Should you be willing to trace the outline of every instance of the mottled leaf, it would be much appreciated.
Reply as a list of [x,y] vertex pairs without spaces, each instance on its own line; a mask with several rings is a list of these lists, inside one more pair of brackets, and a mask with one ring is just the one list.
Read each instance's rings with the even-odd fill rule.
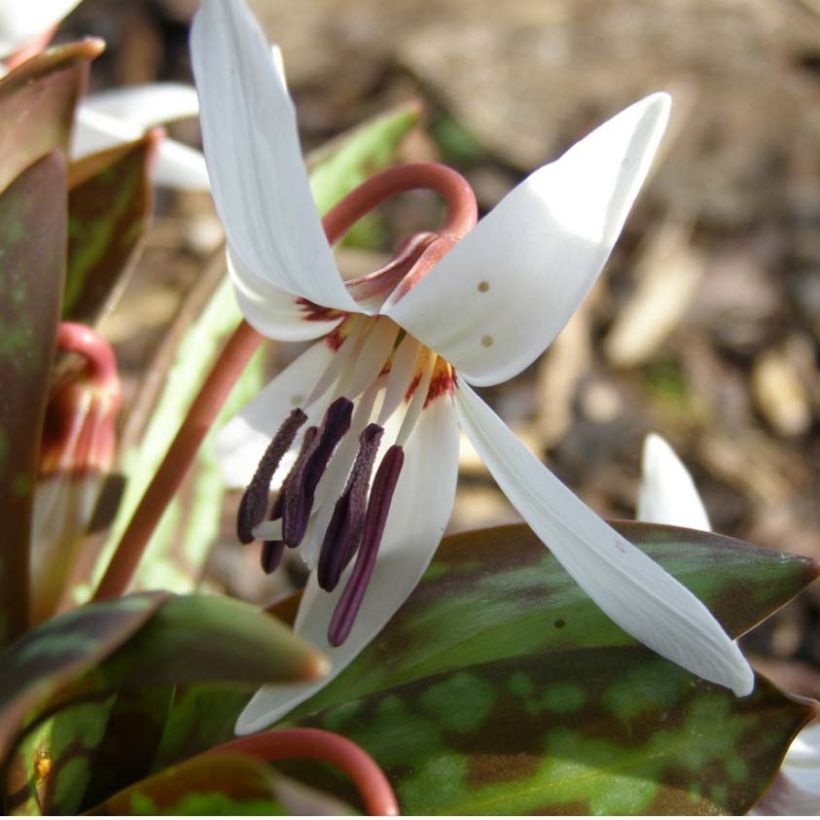
[[149,178],[149,169],[159,136],[151,131],[141,140],[116,147],[84,159],[72,166],[70,173],[69,218],[69,257],[63,313],[63,319],[90,324],[96,322],[103,312],[111,308],[135,261],[148,223],[152,207],[152,189]]
[[31,723],[41,709],[61,696],[61,692],[95,667],[144,625],[163,600],[163,595],[147,593],[87,606],[70,612],[49,621],[27,634],[0,656],[0,667],[4,671],[0,679],[0,761],[9,751],[10,743],[23,726]]
[[[753,696],[739,700],[729,691],[704,682],[639,645],[606,618],[567,575],[525,526],[512,526],[447,538],[418,588],[377,639],[340,676],[290,717],[287,722],[339,731],[364,747],[389,774],[405,813],[490,814],[496,813],[597,814],[732,813],[746,810],[755,801],[777,769],[791,738],[813,714],[813,707],[790,699],[761,679]],[[794,595],[818,574],[812,561],[757,548],[720,536],[663,526],[618,523],[618,529],[689,586],[712,608],[732,636],[742,633]]]
[[166,770],[111,797],[89,813],[94,814],[136,815],[145,814],[202,815],[224,815],[347,814],[352,812],[340,802],[315,793],[276,774],[265,764],[253,758],[236,754],[214,754],[197,758]]
[[[37,782],[37,772],[29,766],[13,784],[21,803],[36,786],[47,809],[62,813],[75,813],[149,772],[163,732],[172,683],[234,682],[250,687],[277,681],[313,680],[326,672],[326,662],[319,653],[270,616],[241,601],[217,596],[164,597],[143,593],[108,603],[89,605],[50,622],[32,632],[3,658],[13,673],[6,690],[5,678],[0,692],[13,706],[1,715],[21,715],[13,694],[20,681],[37,682],[29,659],[51,651],[60,663],[44,668],[40,687],[24,703],[27,726],[48,706],[52,713],[49,733],[40,740],[39,748],[49,761],[50,775]],[[85,635],[97,626],[115,625],[124,612],[151,606],[131,630],[100,646]],[[88,649],[88,660],[66,652],[56,655],[54,648],[68,639]],[[57,711],[55,707],[80,700],[94,700]],[[9,732],[10,738],[22,721],[18,719]],[[104,765],[104,774],[95,770]]]
[[[523,524],[460,534],[444,540],[422,581],[388,626],[346,671],[302,709],[319,708],[448,670],[548,650],[627,645],[634,642],[595,605],[530,530]],[[726,536],[673,527],[632,522],[612,522],[616,528],[694,592],[706,604],[732,636],[740,636],[793,597],[817,576],[818,566],[809,559],[754,547]]]
[[24,631],[29,615],[29,547],[34,483],[37,474],[39,445],[47,397],[65,269],[66,213],[64,161],[60,155],[52,152],[27,169],[0,196],[0,519],[3,523],[3,538],[0,547],[0,648]]
[[54,150],[67,154],[75,107],[86,86],[89,64],[105,47],[100,39],[88,39],[81,42],[50,49],[26,61],[0,80],[0,192],[4,189],[31,163]]
[[99,669],[99,676],[110,684],[126,683],[130,686],[168,683],[241,682],[251,684],[264,682],[310,680],[321,677],[327,668],[324,656],[276,620],[246,603],[227,596],[171,596],[159,609],[149,623]]
[[642,647],[619,647],[550,651],[473,666],[424,679],[343,704],[303,719],[299,724],[332,729],[360,744],[379,762],[394,785],[404,814],[580,814],[591,815],[744,813],[775,774],[789,741],[813,713],[810,707],[790,700],[762,678],[752,696],[740,700],[727,690],[699,680]]

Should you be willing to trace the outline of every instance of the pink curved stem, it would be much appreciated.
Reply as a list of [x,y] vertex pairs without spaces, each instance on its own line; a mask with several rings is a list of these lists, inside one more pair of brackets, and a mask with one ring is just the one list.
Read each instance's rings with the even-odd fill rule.
[[380,767],[361,747],[341,735],[323,730],[310,728],[293,728],[265,732],[229,741],[209,750],[206,754],[233,752],[243,753],[270,762],[297,758],[317,760],[332,764],[344,772],[355,783],[367,811],[371,815],[399,816],[400,812],[396,797],[390,784]]
[[70,322],[62,322],[58,325],[57,340],[57,349],[66,352],[72,352],[82,356],[86,363],[88,375],[92,382],[109,383],[118,378],[118,374],[115,355],[109,342],[92,328],[81,324]]
[[338,240],[359,218],[390,197],[403,192],[418,189],[432,189],[442,196],[448,209],[447,219],[437,233],[452,235],[456,238],[461,238],[475,225],[477,218],[477,206],[474,193],[466,179],[449,167],[435,163],[413,163],[391,167],[367,180],[343,199],[327,213],[322,221],[331,244]]

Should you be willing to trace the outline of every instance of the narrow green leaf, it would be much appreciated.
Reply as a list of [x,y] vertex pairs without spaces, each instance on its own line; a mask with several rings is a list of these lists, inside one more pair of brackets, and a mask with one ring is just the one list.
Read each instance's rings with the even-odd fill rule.
[[52,152],[27,169],[0,195],[0,383],[3,395],[0,401],[0,519],[4,527],[0,555],[0,648],[23,632],[29,617],[29,548],[33,494],[38,465],[39,448],[48,390],[65,269],[66,214],[64,161],[60,155]]
[[69,256],[63,319],[90,324],[97,322],[103,312],[110,309],[136,259],[149,219],[152,207],[152,190],[149,179],[149,164],[156,146],[156,134],[149,133],[143,139],[113,148],[83,160],[72,168],[69,202]]
[[152,685],[169,683],[240,682],[252,684],[311,680],[321,677],[326,671],[326,661],[320,653],[277,620],[251,605],[233,598],[218,596],[171,596],[143,628],[98,670],[99,676],[107,685]]
[[50,49],[26,61],[0,80],[0,191],[4,190],[28,165],[56,149],[66,155],[77,102],[86,87],[89,64],[105,47],[99,39],[88,39],[81,42]]

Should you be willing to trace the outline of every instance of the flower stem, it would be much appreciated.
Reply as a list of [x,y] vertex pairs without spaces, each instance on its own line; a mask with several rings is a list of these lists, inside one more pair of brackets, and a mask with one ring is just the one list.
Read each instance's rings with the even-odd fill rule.
[[148,486],[121,539],[94,596],[95,601],[117,597],[125,592],[154,530],[171,498],[179,488],[196,453],[236,381],[264,337],[243,321],[230,338],[211,370],[155,475]]
[[115,355],[108,341],[91,328],[81,324],[70,322],[61,322],[58,327],[57,346],[59,351],[77,353],[85,360],[88,377],[92,382],[105,384],[118,380],[118,375]]
[[391,167],[367,180],[338,203],[322,220],[330,243],[335,242],[362,216],[393,195],[416,189],[431,189],[440,194],[445,201],[448,210],[446,222],[436,233],[453,235],[457,240],[465,235],[476,223],[477,207],[474,193],[467,180],[455,171],[444,165],[433,163],[413,163]]
[[[153,533],[168,503],[180,486],[197,451],[236,381],[264,338],[243,321],[231,337],[214,364],[154,477],[145,492],[117,547],[92,600],[100,601],[124,594]],[[329,243],[334,244],[363,215],[392,195],[415,189],[432,189],[441,195],[447,207],[447,219],[438,232],[458,239],[474,226],[477,213],[475,196],[468,182],[451,168],[433,163],[416,163],[391,167],[369,179],[345,197],[324,216],[323,225]]]
[[319,729],[305,728],[293,728],[265,732],[226,742],[209,750],[206,754],[233,752],[247,754],[268,762],[297,758],[318,760],[332,764],[347,774],[357,787],[367,812],[371,815],[396,816],[400,814],[397,800],[390,784],[378,764],[359,746],[341,735]]

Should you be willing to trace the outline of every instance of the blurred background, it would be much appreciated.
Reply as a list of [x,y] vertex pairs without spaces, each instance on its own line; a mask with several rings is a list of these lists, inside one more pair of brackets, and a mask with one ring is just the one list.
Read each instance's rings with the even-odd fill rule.
[[[547,354],[518,377],[485,395],[516,432],[586,501],[607,517],[634,517],[643,436],[654,429],[668,439],[691,469],[716,530],[764,546],[820,558],[818,337],[820,333],[820,0],[445,0],[250,0],[271,39],[281,45],[306,151],[394,104],[417,98],[424,105],[424,127],[402,145],[403,161],[442,160],[460,169],[474,186],[482,209],[489,209],[524,175],[555,156],[600,122],[646,93],[665,88],[674,98],[673,120],[659,158],[601,281]],[[154,225],[140,266],[118,308],[102,328],[117,346],[127,390],[137,390],[175,315],[223,238],[208,196],[160,192]],[[105,39],[109,49],[92,66],[92,90],[158,80],[191,81],[186,31],[197,0],[85,0],[60,29],[59,40],[92,33]],[[788,690],[820,697],[820,585],[743,640],[756,666]],[[345,270],[366,272],[381,265],[398,239],[439,220],[436,199],[409,194],[391,203],[338,256]],[[285,583],[298,582],[298,566],[287,579],[266,579],[258,569],[257,547],[241,552],[232,535],[237,494],[226,507],[224,532],[209,565],[209,582],[235,594],[264,601]],[[465,447],[452,531],[519,520],[469,447]],[[173,136],[198,145],[198,126],[192,120],[172,127]],[[299,352],[292,346],[270,351],[271,373]]]

